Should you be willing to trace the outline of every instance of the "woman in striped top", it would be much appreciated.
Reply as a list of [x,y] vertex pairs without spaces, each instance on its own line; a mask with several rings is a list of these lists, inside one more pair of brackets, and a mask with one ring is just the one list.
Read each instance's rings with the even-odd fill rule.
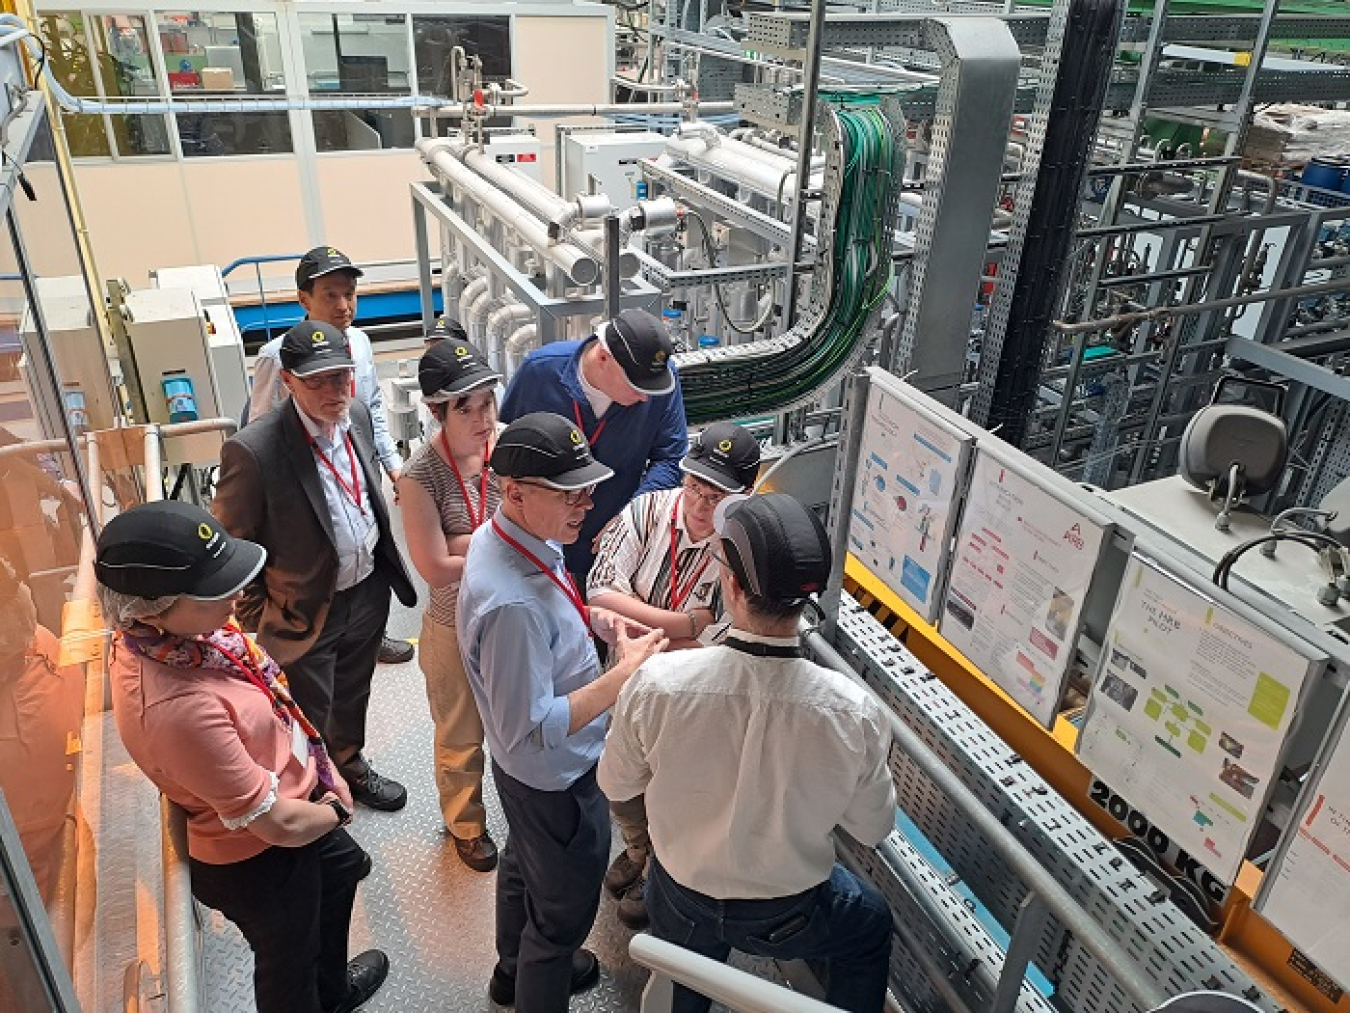
[[496,388],[501,379],[474,345],[456,336],[433,343],[419,361],[419,382],[424,400],[439,428],[407,463],[397,484],[410,558],[431,589],[431,600],[424,614],[418,653],[435,727],[435,774],[444,821],[463,863],[475,871],[490,872],[497,865],[497,848],[487,829],[482,793],[484,762],[482,722],[465,673],[457,641],[455,608],[470,535],[493,515],[501,499],[497,481],[487,464],[497,432]]

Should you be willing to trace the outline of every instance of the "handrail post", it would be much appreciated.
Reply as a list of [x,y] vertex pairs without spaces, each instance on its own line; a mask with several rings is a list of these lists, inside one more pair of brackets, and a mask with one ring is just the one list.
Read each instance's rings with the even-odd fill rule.
[[1022,900],[1011,936],[1005,951],[1005,956],[997,986],[991,1002],[990,1013],[1014,1013],[1028,966],[1034,954],[1049,916],[1048,906],[1038,893],[1031,891]]

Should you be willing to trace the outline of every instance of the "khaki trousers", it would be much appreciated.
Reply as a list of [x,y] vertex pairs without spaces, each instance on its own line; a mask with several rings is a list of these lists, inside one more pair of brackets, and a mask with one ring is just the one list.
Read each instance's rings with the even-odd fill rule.
[[420,666],[424,674],[429,705],[434,724],[434,748],[435,776],[445,825],[456,838],[469,840],[486,833],[486,813],[482,796],[484,761],[482,722],[467,677],[458,645],[456,629],[435,621],[428,615],[423,618],[418,654]]

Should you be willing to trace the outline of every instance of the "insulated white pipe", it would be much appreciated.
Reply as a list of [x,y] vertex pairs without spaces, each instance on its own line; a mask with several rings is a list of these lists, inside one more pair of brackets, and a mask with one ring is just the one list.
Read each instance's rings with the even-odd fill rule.
[[493,297],[489,289],[485,291],[469,306],[465,315],[461,322],[469,336],[470,340],[481,347],[483,342],[485,320],[490,311],[500,305],[503,297]]
[[795,182],[796,176],[795,165],[789,160],[729,138],[723,138],[720,143],[710,145],[703,137],[687,137],[676,135],[667,139],[666,150],[672,156],[773,199],[786,198],[796,193]]
[[522,359],[534,347],[538,345],[537,326],[533,323],[528,323],[512,332],[508,337],[504,345],[506,378],[508,381],[519,367]]
[[488,315],[486,326],[485,350],[491,367],[498,369],[502,369],[502,348],[506,335],[520,326],[533,320],[533,310],[522,302],[510,302]]
[[[504,105],[500,106],[484,105],[478,113],[485,118],[500,116],[534,118],[556,118],[590,116],[609,116],[631,114],[663,114],[678,115],[686,112],[687,104],[672,102],[650,102],[645,103]],[[736,111],[735,103],[730,101],[690,102],[696,111],[704,113],[730,113]],[[466,109],[466,103],[453,103],[436,107],[436,115],[454,119],[462,117]]]
[[600,267],[596,258],[570,243],[555,243],[550,239],[547,227],[538,219],[501,191],[459,162],[454,156],[443,139],[421,139],[415,143],[422,158],[442,181],[466,193],[518,234],[523,242],[564,271],[574,284],[588,287],[596,282],[600,274]]
[[457,316],[459,321],[463,326],[471,306],[482,296],[487,292],[489,281],[485,274],[475,278],[466,285],[459,298],[457,308]]

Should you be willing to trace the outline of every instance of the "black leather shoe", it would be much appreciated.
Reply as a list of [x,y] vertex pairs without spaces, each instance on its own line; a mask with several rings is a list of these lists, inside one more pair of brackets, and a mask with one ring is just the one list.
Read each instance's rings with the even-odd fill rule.
[[354,801],[371,809],[389,812],[400,810],[407,804],[407,790],[397,782],[379,775],[373,768],[368,767],[363,778],[348,778],[348,784]]
[[[598,982],[600,969],[598,960],[593,952],[583,948],[573,953],[570,994],[574,995],[586,990]],[[498,967],[493,973],[488,988],[490,1000],[499,1006],[513,1006],[515,1001],[515,978],[506,976]]]
[[397,640],[384,636],[378,654],[378,662],[388,664],[398,664],[412,660],[415,652],[414,646],[406,640]]
[[379,950],[370,950],[361,954],[349,962],[347,970],[348,984],[348,995],[329,1013],[351,1013],[371,999],[386,980],[390,966],[388,958],[385,953]]
[[484,873],[492,871],[498,865],[498,848],[488,833],[484,832],[481,836],[470,839],[453,838],[458,857],[466,866],[475,871]]
[[363,857],[358,878],[358,882],[367,878],[373,870],[373,860],[369,853],[363,851]]

